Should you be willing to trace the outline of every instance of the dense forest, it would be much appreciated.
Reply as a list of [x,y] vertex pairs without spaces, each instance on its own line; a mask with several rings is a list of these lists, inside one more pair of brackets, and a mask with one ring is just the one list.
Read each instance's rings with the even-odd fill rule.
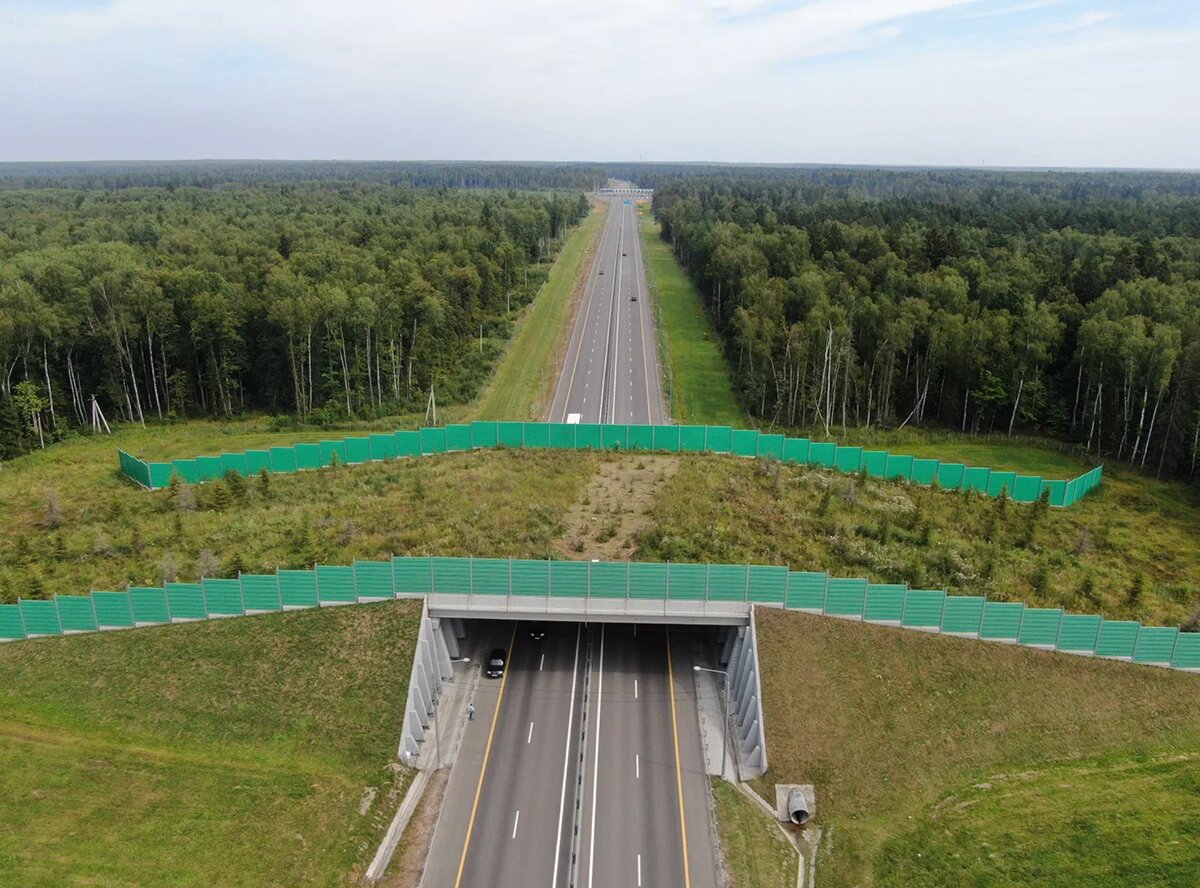
[[[92,394],[108,418],[134,421],[190,415],[226,416],[252,409],[295,414],[313,421],[384,414],[423,405],[432,385],[443,404],[472,398],[507,340],[514,315],[534,295],[567,228],[589,211],[582,192],[419,189],[376,182],[304,181],[253,185],[234,181],[215,186],[94,188],[45,184],[40,188],[0,190],[0,457],[29,449],[90,421]],[[557,173],[544,182],[524,180],[530,186],[557,184]]]
[[137,187],[181,187],[220,188],[320,182],[356,182],[425,188],[528,190],[592,190],[604,182],[605,169],[595,164],[506,163],[488,162],[310,161],[211,160],[207,161],[178,161],[0,162],[0,189],[53,187],[57,188],[118,189]]
[[935,423],[969,432],[1030,430],[1066,437],[1109,459],[1157,473],[1195,476],[1200,464],[1200,176],[1169,173],[1047,173],[745,169],[646,176],[655,186],[654,209],[666,238],[698,287],[718,329],[745,406],[762,421],[832,431],[850,424],[891,427]]

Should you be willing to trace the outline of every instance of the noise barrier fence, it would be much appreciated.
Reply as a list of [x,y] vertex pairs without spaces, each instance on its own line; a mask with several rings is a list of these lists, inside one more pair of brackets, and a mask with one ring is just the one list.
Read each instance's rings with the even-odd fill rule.
[[78,633],[438,594],[588,599],[636,599],[652,601],[745,602],[867,622],[1200,672],[1200,634],[1048,608],[1031,608],[1019,602],[989,601],[983,596],[955,596],[939,590],[912,589],[903,584],[875,584],[861,578],[835,578],[826,573],[793,571],[784,566],[678,563],[606,562],[442,557],[394,557],[389,561],[355,561],[351,566],[317,565],[311,570],[280,570],[274,574],[130,588],[124,592],[96,591],[89,594],[0,605],[0,641]]
[[722,453],[751,458],[768,458],[791,464],[808,465],[884,479],[899,479],[926,486],[975,491],[996,498],[1005,493],[1016,502],[1033,503],[1045,492],[1052,506],[1069,507],[1101,483],[1102,465],[1070,480],[1056,480],[952,462],[892,454],[885,451],[721,426],[613,425],[517,422],[477,422],[380,434],[159,462],[148,462],[119,450],[121,472],[148,489],[166,488],[174,474],[191,484],[214,480],[231,471],[247,477],[263,470],[282,474],[339,464],[353,464],[485,448],[510,448]]

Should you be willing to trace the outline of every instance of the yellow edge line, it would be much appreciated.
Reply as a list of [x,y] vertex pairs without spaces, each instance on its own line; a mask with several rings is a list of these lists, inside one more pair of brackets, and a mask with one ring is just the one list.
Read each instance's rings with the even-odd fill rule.
[[504,674],[501,681],[497,702],[489,732],[479,779],[468,823],[468,827],[455,882],[455,888],[461,883],[477,810],[485,777],[495,730],[512,659],[512,650],[515,643],[515,625],[509,644]]
[[672,722],[680,820],[685,882],[685,888],[690,888],[690,874],[686,825],[686,820],[684,809],[682,780],[676,712],[676,702],[674,686],[672,658],[669,631],[668,627],[667,632],[667,646]]

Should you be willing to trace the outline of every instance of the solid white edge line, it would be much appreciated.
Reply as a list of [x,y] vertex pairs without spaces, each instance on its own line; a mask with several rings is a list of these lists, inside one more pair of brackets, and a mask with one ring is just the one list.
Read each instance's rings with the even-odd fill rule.
[[641,854],[639,852],[637,855],[637,885],[640,887],[642,883]]
[[634,678],[634,685],[635,699],[638,699],[639,695],[638,690],[638,680]]
[[556,888],[561,846],[562,823],[565,810],[565,799],[570,752],[576,691],[576,684],[581,626],[577,625],[577,633],[574,664],[572,678],[572,689],[564,757],[562,788],[560,798],[560,808],[555,839],[555,848],[554,869],[552,881],[552,888]]
[[534,724],[531,720],[529,728],[527,739],[527,744],[531,743],[532,736]]
[[640,755],[637,753],[635,753],[635,779],[640,780]]
[[601,624],[601,639],[597,691],[597,709],[595,729],[596,738],[594,752],[591,820],[589,844],[588,887],[592,887],[595,852],[596,805],[597,795],[602,699],[604,637],[604,624]]
[[518,823],[519,825],[520,810],[518,809],[515,816],[512,837],[514,840],[517,833]]

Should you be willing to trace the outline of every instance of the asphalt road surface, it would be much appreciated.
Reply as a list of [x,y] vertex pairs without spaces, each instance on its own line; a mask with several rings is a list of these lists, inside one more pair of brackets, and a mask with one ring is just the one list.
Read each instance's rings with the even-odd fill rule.
[[649,300],[635,205],[621,197],[610,200],[610,208],[575,323],[551,409],[551,422],[566,422],[572,414],[578,414],[582,423],[661,424],[665,421],[652,306]]
[[682,631],[657,627],[552,623],[544,640],[530,639],[527,624],[481,624],[479,649],[508,644],[511,648],[509,669],[501,681],[482,679],[475,696],[476,720],[468,724],[462,750],[452,772],[422,883],[427,888],[447,886],[494,886],[498,888],[643,886],[647,888],[716,888],[716,870],[689,648]]

